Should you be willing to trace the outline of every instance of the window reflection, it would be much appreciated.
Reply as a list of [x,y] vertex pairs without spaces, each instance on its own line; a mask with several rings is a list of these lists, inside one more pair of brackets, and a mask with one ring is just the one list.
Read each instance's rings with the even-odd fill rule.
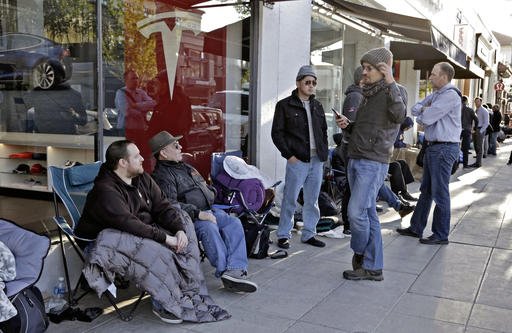
[[[145,168],[151,172],[153,163],[147,143],[148,139],[158,131],[166,130],[176,135],[184,135],[183,144],[184,150],[193,156],[189,161],[205,176],[209,173],[211,152],[241,150],[247,155],[248,128],[249,52],[249,5],[211,7],[207,5],[225,5],[225,1],[186,1],[108,0],[102,5],[103,60],[102,67],[104,75],[104,135],[112,138],[125,137],[136,142],[146,159]],[[91,135],[97,133],[98,99],[96,12],[95,0],[60,0],[26,1],[0,0],[0,132],[20,132],[32,136],[29,140],[36,140],[39,133],[63,136],[63,141],[73,142],[64,136]]]

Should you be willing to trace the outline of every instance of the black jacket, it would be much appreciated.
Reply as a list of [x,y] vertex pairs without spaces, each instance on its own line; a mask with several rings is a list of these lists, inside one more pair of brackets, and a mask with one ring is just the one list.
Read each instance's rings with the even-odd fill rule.
[[461,119],[462,129],[468,131],[472,132],[470,131],[474,128],[476,129],[478,126],[478,117],[476,116],[475,111],[471,108],[465,105],[462,106]]
[[501,126],[502,116],[500,111],[497,111],[493,110],[492,117],[490,121],[490,123],[493,129],[493,132],[499,132],[501,128]]
[[199,212],[211,209],[215,196],[215,190],[209,186],[197,170],[188,164],[181,162],[166,161],[158,160],[152,176],[161,189],[172,202],[178,202],[183,210],[187,212],[194,222],[198,218]]
[[[276,106],[272,126],[271,136],[275,145],[285,159],[294,156],[303,162],[310,162],[310,151],[309,132],[307,114],[302,102],[297,94],[297,89],[295,89],[290,96],[279,101]],[[316,146],[317,155],[321,161],[326,161],[328,156],[327,125],[324,111],[321,103],[311,95],[309,100],[312,118],[312,124]]]
[[113,172],[102,166],[99,173],[94,182],[94,186],[87,196],[87,198],[82,216],[75,232],[80,237],[88,239],[95,239],[99,232],[106,228],[112,228],[127,232],[137,236],[154,240],[164,244],[166,236],[164,229],[173,234],[180,230],[184,230],[185,215],[179,208],[172,205],[170,201],[166,199],[159,187],[146,172],[132,179],[132,185],[127,184]]

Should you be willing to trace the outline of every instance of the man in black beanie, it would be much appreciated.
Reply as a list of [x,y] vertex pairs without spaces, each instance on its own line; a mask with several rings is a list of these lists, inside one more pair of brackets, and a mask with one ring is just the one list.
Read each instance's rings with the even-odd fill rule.
[[400,126],[406,116],[406,108],[407,94],[404,88],[395,82],[392,72],[392,53],[384,48],[376,48],[365,53],[360,61],[363,70],[362,75],[362,85],[363,100],[357,111],[355,122],[350,122],[348,118],[344,117],[337,119],[337,123],[340,128],[346,128],[350,135],[348,150],[349,161],[347,170],[351,193],[348,211],[352,235],[351,244],[354,254],[352,261],[352,270],[343,271],[343,278],[351,280],[368,280],[379,281],[383,280],[383,251],[380,224],[376,211],[376,198],[387,174],[393,150],[393,145]]

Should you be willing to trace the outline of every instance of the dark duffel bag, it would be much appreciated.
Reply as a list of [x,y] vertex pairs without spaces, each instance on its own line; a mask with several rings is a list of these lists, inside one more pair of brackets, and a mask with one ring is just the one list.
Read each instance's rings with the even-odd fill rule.
[[5,333],[40,333],[46,331],[49,325],[49,321],[45,311],[44,301],[40,291],[36,286],[31,286],[24,289],[14,296],[10,297],[11,302],[15,307],[18,313],[16,316],[4,322],[0,323],[0,329]]

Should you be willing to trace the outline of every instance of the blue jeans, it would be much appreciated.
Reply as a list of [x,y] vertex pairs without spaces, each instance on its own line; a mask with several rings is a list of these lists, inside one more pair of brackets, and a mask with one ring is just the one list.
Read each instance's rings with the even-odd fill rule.
[[378,197],[384,201],[388,203],[389,206],[393,208],[397,211],[401,209],[400,208],[401,203],[399,199],[395,193],[385,184],[383,184],[380,188],[378,192]]
[[207,257],[212,266],[216,268],[215,276],[220,277],[225,270],[247,270],[248,264],[244,231],[241,222],[237,217],[231,216],[222,210],[218,209],[213,209],[212,211],[216,218],[217,224],[209,221],[197,220],[194,223],[195,230],[199,241],[201,242]]
[[432,227],[432,232],[435,238],[441,240],[447,240],[450,228],[451,209],[449,187],[449,183],[452,167],[455,162],[459,157],[459,147],[458,143],[450,143],[446,144],[438,144],[427,147],[424,159],[423,176],[420,189],[421,193],[415,209],[411,219],[411,228],[413,232],[422,235],[425,228],[433,201],[435,204]]
[[363,254],[364,258],[363,263],[363,268],[370,270],[381,270],[383,267],[383,252],[382,239],[380,225],[376,210],[376,198],[379,191],[383,184],[388,171],[389,164],[365,159],[350,159],[348,166],[348,178],[351,191],[351,195],[348,207],[348,212],[352,234],[351,241],[351,248],[357,254]]
[[297,204],[297,199],[301,188],[303,188],[303,193],[304,203],[302,212],[304,225],[302,230],[301,241],[305,242],[316,234],[316,226],[319,220],[320,216],[318,201],[323,174],[323,164],[316,155],[314,156],[309,163],[299,161],[295,163],[291,163],[287,162],[283,198],[281,209],[279,225],[277,231],[277,235],[278,239],[290,239],[293,226],[293,217]]

